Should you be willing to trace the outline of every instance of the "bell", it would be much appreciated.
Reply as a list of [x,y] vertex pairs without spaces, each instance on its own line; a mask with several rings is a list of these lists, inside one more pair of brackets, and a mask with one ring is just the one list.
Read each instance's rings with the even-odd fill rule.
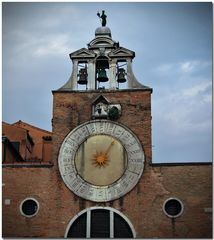
[[102,82],[107,82],[108,80],[108,78],[106,72],[104,68],[98,70],[98,74],[97,81]]
[[118,83],[122,83],[126,82],[125,73],[125,69],[123,68],[119,68],[118,71],[117,75],[118,75],[117,81]]
[[86,85],[88,81],[87,80],[87,76],[88,76],[87,72],[87,68],[83,68],[79,70],[79,75],[78,73],[79,79],[77,82],[77,83],[82,85]]

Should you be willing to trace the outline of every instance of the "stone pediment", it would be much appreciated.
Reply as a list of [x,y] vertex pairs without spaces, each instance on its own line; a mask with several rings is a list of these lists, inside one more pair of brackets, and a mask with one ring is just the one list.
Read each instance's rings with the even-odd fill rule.
[[95,58],[96,56],[96,54],[89,50],[85,48],[82,48],[74,52],[69,54],[69,55],[71,59],[80,58]]
[[121,47],[118,48],[110,52],[108,56],[112,58],[115,57],[129,57],[134,58],[135,56],[135,52],[132,51],[128,49]]
[[102,103],[106,104],[110,104],[109,103],[108,99],[101,95],[99,96],[93,101],[93,105],[95,105],[102,102]]
[[114,41],[109,37],[97,37],[91,41],[88,45],[89,49],[104,47],[114,47],[117,43]]

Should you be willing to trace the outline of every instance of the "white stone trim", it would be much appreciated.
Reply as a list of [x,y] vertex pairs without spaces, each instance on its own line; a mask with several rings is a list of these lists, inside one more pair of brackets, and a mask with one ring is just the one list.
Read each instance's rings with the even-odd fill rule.
[[[39,203],[36,199],[32,197],[27,197],[29,198],[26,198],[23,200],[22,201],[20,204],[19,209],[20,209],[20,213],[24,216],[30,218],[36,215],[37,215],[38,211],[39,211],[40,205]],[[28,200],[34,200],[32,201],[36,202],[37,206],[37,209],[35,213],[31,215],[27,215],[22,211],[22,207],[23,203],[27,201]]]
[[111,211],[110,212],[110,238],[114,238],[114,214],[113,213],[115,212]]
[[100,209],[109,210],[110,212],[110,238],[114,237],[113,234],[114,234],[113,227],[114,229],[113,222],[113,213],[115,213],[119,215],[126,221],[130,228],[132,232],[133,236],[133,238],[136,238],[136,232],[131,222],[130,221],[124,214],[117,210],[113,208],[109,207],[104,207],[97,206],[93,207],[87,208],[81,211],[70,220],[66,228],[65,235],[64,233],[64,238],[67,238],[68,233],[70,228],[76,219],[80,216],[85,213],[87,214],[87,218],[86,235],[87,238],[91,238],[90,237],[88,230],[89,229],[91,229],[91,220],[90,215],[91,217],[91,211],[94,210]]
[[91,232],[91,211],[87,211],[86,227],[86,238],[90,238]]

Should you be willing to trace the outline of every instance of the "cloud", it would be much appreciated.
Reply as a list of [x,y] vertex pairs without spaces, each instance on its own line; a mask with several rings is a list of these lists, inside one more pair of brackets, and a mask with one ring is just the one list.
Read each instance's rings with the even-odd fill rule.
[[199,64],[199,61],[191,61],[193,62],[189,61],[185,61],[187,62],[183,62],[179,64],[180,66],[180,68],[181,72],[186,73],[193,72]]
[[39,40],[34,46],[32,53],[33,56],[40,57],[42,57],[54,55],[60,56],[58,55],[67,55],[70,50],[71,50],[69,46],[69,39],[68,35],[64,34],[58,34],[57,36],[53,36],[49,35],[40,39]]
[[182,73],[193,73],[193,72],[201,70],[207,67],[208,66],[210,66],[210,63],[206,61],[194,60],[192,61],[186,61],[179,63],[179,66]]
[[[211,89],[212,85],[211,81],[208,81],[204,80],[204,81],[188,88],[186,88],[181,92],[181,96],[185,98],[190,98],[198,96],[200,96],[200,98],[206,102],[210,102],[211,93]],[[210,93],[206,93],[209,91],[210,89]]]
[[162,65],[158,66],[156,70],[161,73],[168,73],[173,67],[174,69],[174,64],[170,63],[166,63],[164,64],[160,64]]
[[159,124],[163,128],[165,132],[168,132],[168,135],[177,137],[181,136],[185,137],[190,133],[194,135],[200,132],[207,131],[211,130],[211,114],[212,85],[211,81],[203,80],[200,84],[196,83],[189,87],[179,89],[175,92],[172,91],[167,94],[164,92],[159,95],[159,97],[153,100],[154,109],[156,120]]
[[[39,34],[34,34],[23,31],[19,31],[17,30],[12,32],[11,32],[9,36],[7,37],[13,37],[17,40],[16,41],[12,48],[14,53],[22,56],[29,55],[29,54],[36,57],[40,57],[56,55],[58,56],[63,55],[67,55],[71,48],[69,44],[70,42],[70,36],[67,34],[56,34],[58,35],[52,34],[45,35]],[[5,36],[5,41],[7,41],[7,39]]]
[[207,61],[199,60],[190,60],[188,61],[184,61],[172,63],[166,63],[159,65],[156,69],[157,72],[163,74],[175,73],[182,74],[190,74],[195,72],[200,71],[206,68],[207,67],[211,66],[211,63]]

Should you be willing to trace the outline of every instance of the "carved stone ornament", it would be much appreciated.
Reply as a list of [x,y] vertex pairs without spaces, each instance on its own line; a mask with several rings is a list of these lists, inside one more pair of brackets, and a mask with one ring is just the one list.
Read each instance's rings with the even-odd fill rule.
[[58,158],[59,169],[62,179],[68,188],[79,197],[96,202],[107,202],[121,197],[133,189],[138,182],[143,172],[144,166],[144,152],[140,142],[133,132],[128,128],[123,125],[107,120],[95,120],[84,123],[72,130],[65,138],[61,146]]
[[[110,104],[110,103],[106,98],[101,95],[96,99],[95,100],[92,105],[92,119],[105,119],[116,120],[120,117],[122,112],[120,104]],[[113,109],[117,109],[118,113],[116,118],[111,118],[109,114]]]
[[93,106],[92,113],[93,118],[107,117],[108,115],[108,104],[101,102],[98,103]]

